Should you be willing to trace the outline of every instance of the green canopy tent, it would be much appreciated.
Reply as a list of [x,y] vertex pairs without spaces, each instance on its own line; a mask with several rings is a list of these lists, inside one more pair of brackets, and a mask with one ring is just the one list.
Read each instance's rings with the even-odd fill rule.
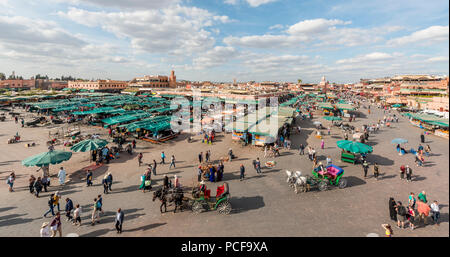
[[107,145],[108,143],[108,141],[101,139],[86,139],[76,144],[70,148],[72,151],[77,152],[85,152],[95,150],[103,147]]
[[369,153],[373,152],[373,148],[371,146],[358,142],[346,140],[340,140],[338,141],[337,142],[337,146],[342,149],[352,153]]
[[61,163],[70,159],[72,155],[72,152],[61,151],[55,150],[51,150],[53,151],[44,152],[30,157],[22,161],[22,165],[29,167],[34,166],[41,167],[43,170],[43,175],[45,176],[49,176],[49,165],[52,164],[52,165]]

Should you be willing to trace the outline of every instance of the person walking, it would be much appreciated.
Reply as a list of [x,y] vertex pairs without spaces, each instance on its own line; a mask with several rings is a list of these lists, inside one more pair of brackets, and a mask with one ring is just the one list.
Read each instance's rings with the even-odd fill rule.
[[436,200],[431,204],[430,209],[431,207],[431,212],[433,221],[437,227],[438,225],[439,227],[440,210],[438,202]]
[[100,205],[97,199],[98,198],[94,198],[93,213],[92,211],[91,221],[91,225],[94,226],[96,221],[98,222],[96,223],[100,223],[98,219],[99,219],[99,209]]
[[412,181],[412,169],[408,166],[410,165],[406,165],[405,169],[406,179],[409,183],[410,182]]
[[169,183],[169,179],[167,175],[165,175],[163,181],[163,187],[164,189],[168,189],[170,187]]
[[421,133],[420,136],[421,143],[425,143],[425,137],[423,133]]
[[91,170],[87,170],[86,181],[87,187],[92,186],[93,184],[92,182],[93,174]]
[[300,144],[299,149],[299,153],[300,155],[304,155],[304,151],[305,147],[303,144]]
[[44,222],[41,227],[40,233],[40,237],[51,237],[50,229],[49,226],[49,222]]
[[402,229],[404,228],[404,224],[407,219],[406,217],[407,211],[405,207],[404,207],[400,201],[399,202],[398,200],[396,209],[397,213],[397,227]]
[[175,188],[181,188],[181,184],[177,175],[174,175],[174,182]]
[[203,152],[200,152],[198,156],[199,163],[201,164],[203,160]]
[[166,157],[164,152],[162,152],[161,155],[161,160],[160,164],[165,164],[165,159]]
[[117,233],[122,233],[122,227],[124,219],[124,214],[121,209],[120,207],[117,212],[115,222],[116,220],[115,225],[115,227],[117,231]]
[[175,163],[175,158],[173,154],[171,157],[171,162],[169,168],[170,170],[172,166],[175,168],[176,168]]
[[99,206],[98,208],[99,212],[103,215],[104,213],[103,208],[102,195],[98,195],[97,199],[98,199],[97,201],[99,202]]
[[326,160],[327,166],[332,164],[332,160],[330,156],[327,156]]
[[231,147],[228,152],[229,160],[231,163],[233,158],[233,153]]
[[50,178],[48,176],[44,176],[41,180],[41,182],[45,192],[48,192],[47,186],[48,188],[50,185]]
[[108,194],[108,188],[107,177],[109,176],[105,175],[102,180],[102,184],[104,189],[103,193],[104,191],[104,194]]
[[70,198],[66,198],[66,204],[65,209],[67,220],[68,221],[72,220],[71,212],[73,209],[73,203],[71,199]]
[[76,207],[75,211],[74,209],[73,223],[71,224],[76,225],[77,225],[78,222],[78,226],[81,226],[81,208],[79,204],[77,204]]
[[9,177],[8,177],[6,182],[9,186],[9,192],[14,192],[13,188],[14,182],[16,178],[15,174],[16,173],[12,172]]
[[156,170],[157,164],[156,160],[153,160],[153,164],[152,169],[153,175],[157,176],[156,175]]
[[320,144],[321,149],[324,149],[324,143],[325,145],[324,140],[323,138],[321,141],[321,146]]
[[379,174],[379,167],[377,163],[378,162],[375,162],[373,168],[374,176],[376,180],[378,180]]
[[415,208],[416,203],[415,194],[412,192],[411,192],[408,198],[408,202],[409,206],[411,206],[414,210]]
[[198,176],[198,181],[199,183],[202,179],[202,176],[203,172],[201,168],[201,165],[199,165],[197,170]]
[[308,147],[308,157],[310,160],[311,162],[313,160],[312,153],[312,149],[309,145]]
[[50,195],[49,198],[48,202],[49,210],[45,213],[44,213],[43,217],[46,218],[47,214],[51,213],[53,217],[54,215],[55,217],[54,208],[54,200],[53,195]]
[[144,194],[145,192],[145,185],[146,179],[148,175],[148,169],[145,173],[140,176],[141,184],[139,188],[137,189],[142,189]]
[[414,208],[411,207],[413,206],[408,206],[408,219],[411,230],[414,230],[415,228],[414,222],[415,220],[415,213]]
[[34,191],[34,184],[36,180],[37,179],[33,176],[35,175],[30,175],[29,182],[29,191],[31,195]]
[[367,177],[367,173],[369,168],[369,165],[367,161],[365,159],[362,166],[363,166],[364,176],[365,179]]
[[210,161],[210,153],[208,149],[205,154],[205,161],[208,162]]
[[41,178],[42,177],[38,177],[36,181],[34,182],[33,186],[35,194],[35,195],[38,199],[39,195],[39,194],[42,190],[43,184]]
[[397,211],[396,209],[397,205],[393,197],[390,197],[388,205],[389,207],[390,219],[393,221],[397,222]]
[[431,149],[429,145],[427,144],[425,148],[425,154],[428,158],[429,157],[431,153]]
[[66,172],[63,167],[60,167],[60,169],[58,173],[59,182],[62,187],[65,183],[66,176]]
[[108,172],[107,176],[107,180],[108,190],[111,191],[112,191],[113,177],[111,173],[112,172]]
[[261,170],[261,161],[260,163],[259,157],[258,157],[255,164],[255,167],[257,174],[261,174],[262,173]]
[[404,165],[401,165],[400,170],[400,179],[403,180],[405,178],[406,168]]
[[60,195],[59,191],[56,191],[53,197],[54,202],[54,206],[57,206],[58,212],[60,211],[60,207],[59,200],[61,199],[61,195]]
[[240,181],[242,181],[245,177],[245,168],[243,164],[241,164],[240,167]]
[[55,216],[50,223],[51,235],[51,237],[55,237],[57,231],[59,232],[59,236],[62,237],[62,225],[61,221],[60,212],[58,211]]
[[140,167],[142,163],[143,156],[142,152],[138,154],[138,166]]

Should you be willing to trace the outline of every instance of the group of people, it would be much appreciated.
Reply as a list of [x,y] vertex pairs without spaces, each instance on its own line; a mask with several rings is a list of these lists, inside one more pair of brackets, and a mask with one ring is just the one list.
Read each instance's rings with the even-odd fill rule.
[[[440,209],[439,204],[436,200],[429,204],[426,192],[422,191],[416,198],[412,191],[408,197],[408,205],[404,206],[401,201],[395,201],[392,196],[389,200],[389,211],[391,220],[397,223],[397,227],[402,229],[406,228],[405,224],[409,224],[410,229],[413,230],[419,226],[422,220],[424,226],[427,225],[427,219],[430,215],[435,225],[439,227]],[[393,234],[391,225],[385,224],[383,226],[386,230],[386,236],[390,236]]]
[[36,195],[34,196],[39,197],[40,191],[41,193],[43,188],[45,192],[48,192],[48,189],[47,189],[50,185],[50,179],[48,176],[44,176],[42,179],[40,176],[36,179],[37,178],[33,175],[30,175],[29,182],[29,189],[30,193]]

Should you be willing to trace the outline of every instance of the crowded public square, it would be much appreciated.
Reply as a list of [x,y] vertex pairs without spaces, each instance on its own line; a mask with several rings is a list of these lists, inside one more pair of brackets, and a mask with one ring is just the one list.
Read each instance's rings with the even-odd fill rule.
[[[239,119],[257,111],[245,104],[245,116],[235,114],[234,122],[224,123],[218,128],[201,129],[197,132],[172,132],[167,126],[157,127],[164,120],[148,125],[144,121],[160,116],[140,116],[139,110],[127,115],[134,115],[134,121],[111,117],[102,117],[101,126],[96,124],[92,112],[102,108],[97,101],[88,109],[57,107],[23,100],[6,108],[1,126],[0,178],[4,181],[0,186],[0,236],[24,237],[53,236],[109,237],[124,236],[168,237],[175,236],[201,237],[214,236],[283,236],[320,237],[325,236],[364,237],[368,236],[423,237],[448,236],[449,172],[449,154],[448,139],[428,132],[421,121],[419,127],[414,125],[418,118],[411,111],[406,115],[401,109],[358,94],[341,92],[336,95],[302,93],[279,98],[278,117],[280,122],[274,135],[252,132],[260,130],[259,123],[238,130]],[[172,115],[178,109],[166,106],[161,113]],[[36,121],[36,116],[52,122]],[[73,119],[73,123],[53,121],[58,119],[64,121]]]

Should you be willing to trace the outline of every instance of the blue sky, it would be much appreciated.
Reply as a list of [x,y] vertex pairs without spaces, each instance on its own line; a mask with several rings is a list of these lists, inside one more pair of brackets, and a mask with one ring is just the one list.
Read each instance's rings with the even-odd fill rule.
[[299,77],[305,82],[318,82],[323,75],[331,82],[345,83],[357,81],[361,78],[385,77],[400,74],[425,74],[448,75],[449,11],[447,1],[399,1],[377,0],[373,1],[277,0],[99,0],[0,0],[0,71],[8,75],[14,70],[17,74],[30,77],[36,74],[47,74],[51,77],[69,75],[86,78],[106,78],[128,80],[134,77],[149,74],[167,75],[174,68],[178,79],[214,81],[232,81],[234,77],[239,81],[296,81]]

